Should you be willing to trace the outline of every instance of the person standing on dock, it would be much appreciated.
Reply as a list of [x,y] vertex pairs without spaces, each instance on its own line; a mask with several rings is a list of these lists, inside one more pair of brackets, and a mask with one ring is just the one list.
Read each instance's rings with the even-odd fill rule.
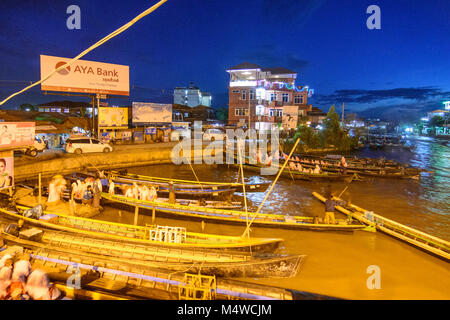
[[176,202],[176,197],[175,195],[173,181],[171,180],[170,179],[168,187],[169,191],[169,203],[171,204],[175,204]]

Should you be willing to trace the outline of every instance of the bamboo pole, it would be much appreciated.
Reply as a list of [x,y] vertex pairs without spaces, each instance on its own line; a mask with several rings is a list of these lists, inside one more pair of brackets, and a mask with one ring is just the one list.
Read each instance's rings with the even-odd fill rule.
[[39,194],[38,201],[39,199],[39,204],[42,204],[41,195],[42,195],[41,186],[41,173],[39,173],[38,176],[38,182],[39,190]]
[[138,206],[135,206],[135,210],[134,221],[134,225],[137,225],[138,224],[138,220],[139,208]]
[[264,199],[258,208],[249,224],[248,224],[246,229],[244,231],[243,235],[248,234],[250,225],[251,225],[262,207],[264,203],[270,194],[279,177],[283,171],[285,167],[293,153],[300,140],[300,138],[298,138],[287,159],[280,170],[279,171],[276,178],[271,186]]
[[[238,150],[240,165],[240,170],[242,182],[243,191],[244,199],[245,211],[246,215],[246,219],[247,229],[249,228],[248,216],[248,212],[246,195],[245,188],[244,175],[242,161],[242,157],[241,148],[238,140],[237,145]],[[247,237],[250,238],[250,235],[248,231],[247,233]]]

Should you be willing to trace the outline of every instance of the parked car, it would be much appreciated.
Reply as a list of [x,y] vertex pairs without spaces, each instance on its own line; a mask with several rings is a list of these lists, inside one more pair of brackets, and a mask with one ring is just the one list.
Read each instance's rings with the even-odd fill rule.
[[203,140],[208,140],[212,141],[219,140],[225,140],[226,136],[226,134],[222,131],[219,129],[207,129],[203,134]]
[[101,142],[97,139],[88,137],[71,137],[66,140],[65,145],[65,151],[69,153],[73,153],[77,154],[97,152],[102,152],[107,153],[113,151],[112,146],[108,143]]
[[35,136],[35,140],[33,146],[23,147],[25,148],[20,149],[16,149],[16,151],[24,153],[26,155],[36,157],[39,152],[43,152],[47,147],[47,143],[41,137],[37,136]]
[[179,130],[173,130],[171,133],[170,137],[170,141],[182,141],[183,139],[187,139],[191,138],[191,130],[183,130],[177,129]]

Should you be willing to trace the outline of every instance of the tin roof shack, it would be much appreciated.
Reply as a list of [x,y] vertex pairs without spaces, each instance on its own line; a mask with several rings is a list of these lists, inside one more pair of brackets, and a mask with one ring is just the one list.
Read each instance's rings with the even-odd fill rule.
[[201,121],[204,123],[215,119],[215,113],[213,109],[209,107],[201,105],[192,108],[188,106],[176,104],[173,104],[172,109],[173,114],[172,121],[179,122],[191,122],[191,125],[195,121]]

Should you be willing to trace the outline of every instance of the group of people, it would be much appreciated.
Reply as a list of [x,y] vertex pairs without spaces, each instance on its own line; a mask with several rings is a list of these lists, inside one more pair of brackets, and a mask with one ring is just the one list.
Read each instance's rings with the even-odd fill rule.
[[[325,161],[321,160],[314,159],[300,158],[297,156],[293,156],[289,162],[289,169],[310,174],[318,174],[322,173],[321,167],[326,166],[330,166],[331,164]],[[348,165],[344,156],[342,156],[339,162],[339,166],[343,174],[346,174]],[[306,168],[301,165],[301,163],[311,165],[315,165],[314,168]],[[281,158],[286,160],[288,156],[284,153],[282,153]]]
[[289,164],[289,168],[292,170],[308,174],[320,174],[322,171],[319,165],[317,163],[316,166],[313,168],[307,168],[302,166],[301,163],[298,162],[298,163],[290,161]]
[[82,181],[79,179],[75,182],[72,183],[72,187],[71,198],[73,199],[77,199],[81,200],[83,204],[89,205],[95,208],[100,207],[100,203],[101,193],[103,188],[101,180],[99,178],[95,179],[93,177],[89,177]]
[[5,254],[0,260],[0,300],[54,300],[59,299],[63,296],[61,292],[50,283],[48,276],[42,269],[32,269],[30,262],[30,254],[23,254],[17,258],[17,259],[9,254]]
[[155,201],[157,198],[157,191],[155,187],[153,186],[148,187],[147,185],[138,185],[138,184],[134,182],[132,186],[125,187],[124,193],[125,197],[130,198],[147,201]]

